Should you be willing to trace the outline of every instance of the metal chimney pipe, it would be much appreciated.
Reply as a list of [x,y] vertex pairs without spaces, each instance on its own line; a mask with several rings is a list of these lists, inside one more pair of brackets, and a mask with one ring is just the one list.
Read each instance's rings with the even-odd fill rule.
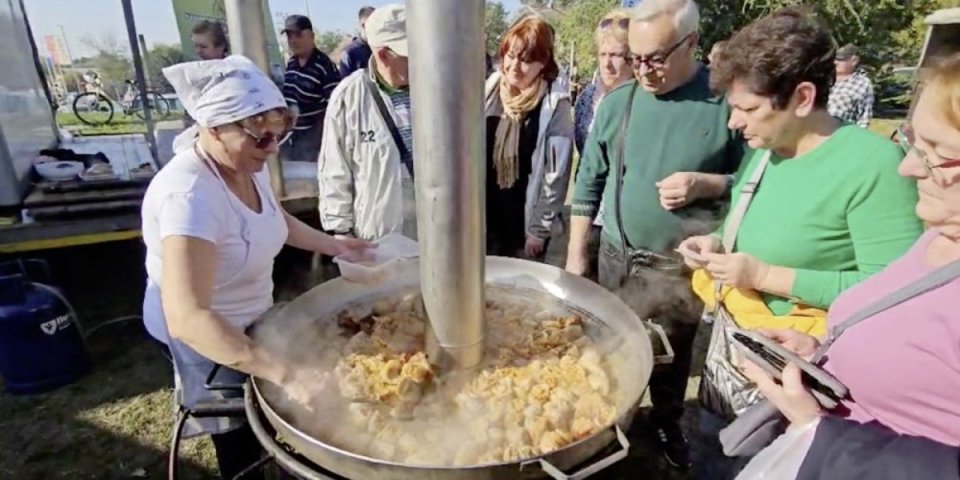
[[485,67],[483,33],[485,0],[407,0],[406,5],[414,144],[417,216],[421,263],[421,286],[424,304],[434,335],[428,335],[428,353],[434,362],[454,368],[468,368],[479,364],[483,357],[485,329],[484,307],[485,209],[485,161],[483,95]]
[[[266,35],[267,25],[261,0],[225,0],[224,4],[228,30],[230,38],[230,47],[232,52],[247,57],[272,78]],[[270,155],[267,160],[268,167],[271,177],[271,185],[276,196],[281,199],[285,197],[285,186],[283,178],[282,165],[277,155]]]

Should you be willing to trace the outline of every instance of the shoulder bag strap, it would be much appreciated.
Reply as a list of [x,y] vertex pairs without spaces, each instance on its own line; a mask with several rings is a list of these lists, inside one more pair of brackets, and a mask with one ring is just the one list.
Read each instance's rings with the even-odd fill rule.
[[[373,98],[380,115],[386,124],[391,135],[400,153],[401,161],[407,158],[409,153],[399,131],[391,114],[383,100],[380,89],[373,80],[366,76],[365,79],[368,83]],[[404,162],[411,176],[414,174],[412,166]]]
[[741,224],[758,188],[770,159],[771,155],[771,151],[767,149],[748,182],[742,187],[740,196],[735,207],[730,216],[730,220],[725,229],[722,244],[725,253],[733,253],[737,237]]
[[956,260],[901,288],[858,311],[842,323],[830,329],[828,335],[815,354],[812,363],[820,363],[827,351],[842,333],[857,324],[877,314],[922,294],[940,287],[960,277],[960,260]]
[[[741,224],[758,188],[766,169],[772,154],[768,149],[764,154],[749,180],[741,189],[741,194],[733,210],[730,215],[729,220],[725,228],[722,243],[723,251],[728,254],[733,253],[737,237]],[[714,285],[715,300],[716,299],[715,313],[720,308],[722,301],[722,288],[723,284],[715,280]]]
[[623,111],[617,142],[617,149],[615,153],[615,196],[614,203],[615,215],[620,238],[621,248],[621,253],[628,262],[629,260],[628,245],[622,220],[621,203],[625,162],[624,161],[625,142],[628,131],[628,127],[633,107],[633,102],[638,85],[634,83],[629,93],[625,110]]

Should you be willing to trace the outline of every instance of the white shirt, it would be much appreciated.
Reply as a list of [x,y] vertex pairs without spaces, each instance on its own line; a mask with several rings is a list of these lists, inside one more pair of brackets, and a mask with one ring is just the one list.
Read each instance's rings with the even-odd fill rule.
[[165,343],[169,341],[160,295],[163,268],[162,239],[172,235],[189,236],[209,241],[216,245],[217,262],[211,308],[233,326],[243,330],[273,304],[272,262],[287,240],[288,230],[282,211],[270,188],[269,175],[266,169],[254,175],[254,182],[261,201],[261,212],[255,212],[240,201],[227,187],[211,164],[205,165],[194,149],[187,149],[177,155],[156,176],[148,187],[142,206],[142,233],[147,249],[146,256],[147,284],[143,306],[144,323],[150,335]]

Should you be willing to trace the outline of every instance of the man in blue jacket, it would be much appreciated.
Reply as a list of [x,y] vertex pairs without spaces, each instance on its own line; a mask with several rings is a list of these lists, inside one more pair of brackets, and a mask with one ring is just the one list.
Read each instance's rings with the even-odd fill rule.
[[358,14],[360,25],[359,36],[354,38],[350,44],[344,49],[339,62],[339,69],[342,78],[345,78],[355,71],[361,69],[367,68],[371,54],[371,49],[366,39],[365,26],[367,18],[373,13],[374,7],[365,6],[359,10]]

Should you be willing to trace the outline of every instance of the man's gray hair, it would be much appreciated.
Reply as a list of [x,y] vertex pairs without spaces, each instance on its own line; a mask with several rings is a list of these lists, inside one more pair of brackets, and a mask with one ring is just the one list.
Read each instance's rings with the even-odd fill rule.
[[698,31],[699,29],[700,15],[698,5],[692,0],[644,0],[629,11],[634,21],[643,22],[651,21],[662,15],[672,15],[675,27],[680,35],[684,37]]

